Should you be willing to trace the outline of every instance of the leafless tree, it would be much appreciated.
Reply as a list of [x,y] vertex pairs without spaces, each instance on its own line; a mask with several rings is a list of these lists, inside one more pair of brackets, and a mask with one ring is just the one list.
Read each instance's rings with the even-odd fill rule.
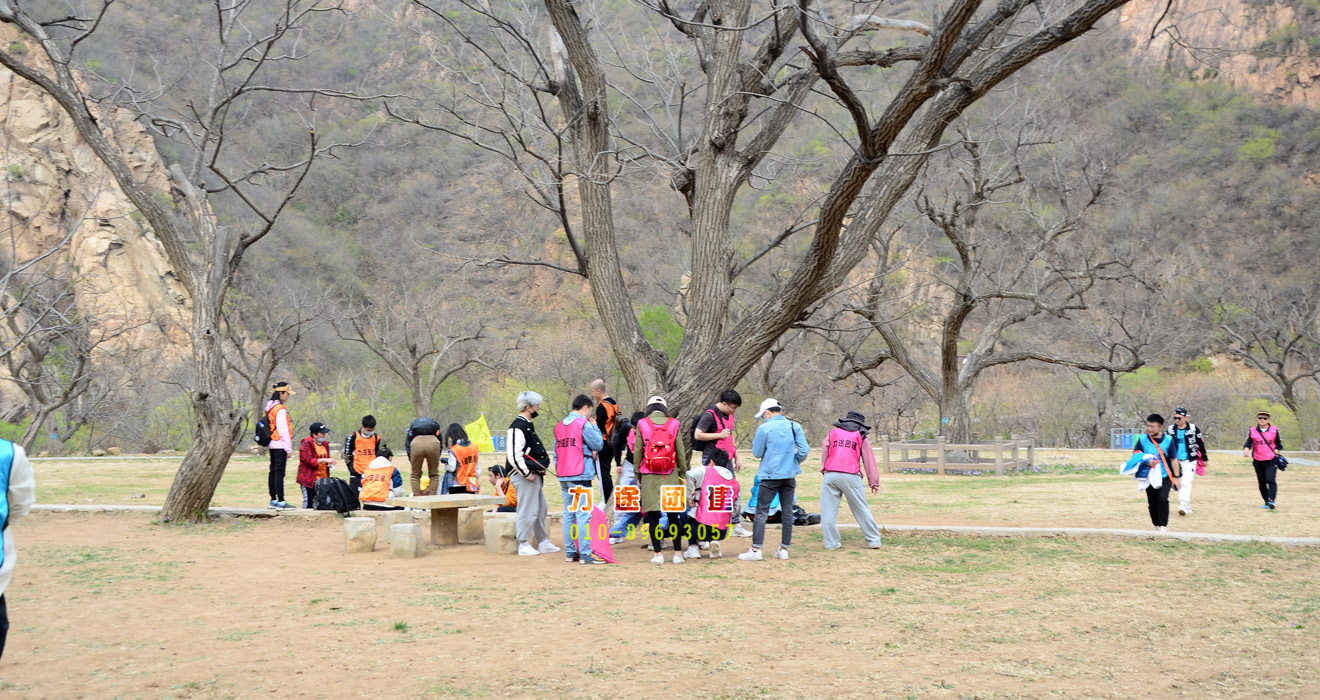
[[1219,293],[1215,301],[1204,307],[1220,337],[1220,345],[1225,352],[1263,373],[1278,387],[1283,403],[1296,415],[1301,408],[1302,388],[1306,382],[1320,377],[1320,285],[1280,290],[1263,283],[1237,283]]
[[[254,7],[252,0],[212,0],[210,34],[196,46],[200,59],[191,66],[197,92],[187,95],[184,82],[143,87],[124,80],[90,87],[72,69],[80,46],[96,33],[114,0],[91,1],[88,13],[37,15],[19,0],[0,0],[0,20],[23,31],[29,51],[0,50],[0,63],[40,88],[57,102],[161,242],[170,265],[191,300],[193,442],[182,463],[161,512],[162,521],[202,520],[232,452],[242,416],[228,389],[221,318],[227,293],[248,249],[269,235],[315,163],[350,144],[328,143],[315,131],[315,101],[355,96],[313,87],[279,85],[265,82],[275,67],[295,64],[315,53],[302,41],[305,27],[317,16],[343,12],[342,2],[315,0],[279,0],[274,7]],[[118,109],[127,110],[156,137],[173,141],[181,159],[167,168],[174,207],[142,183],[129,164],[123,144],[108,116]],[[285,114],[303,119],[309,128],[303,152],[283,162],[270,162],[270,150],[251,155],[237,152],[234,136],[244,125],[244,111],[275,102]],[[210,199],[219,196],[236,198],[251,214],[242,227],[222,225],[211,209]]]
[[249,393],[249,404],[256,417],[261,415],[265,398],[269,395],[275,372],[295,355],[308,333],[324,323],[325,295],[312,290],[288,291],[271,281],[247,280],[229,294],[229,307],[224,315],[225,340],[230,346],[224,357],[231,371],[241,378]]
[[[939,149],[947,125],[992,89],[1036,59],[1080,36],[1127,0],[1065,0],[1054,2],[951,0],[934,12],[934,23],[876,14],[881,3],[840,3],[811,0],[715,0],[678,4],[665,0],[641,0],[622,26],[614,4],[565,0],[500,3],[465,0],[445,4],[416,0],[442,27],[433,42],[456,53],[446,65],[466,82],[464,91],[439,99],[435,117],[395,105],[394,114],[469,140],[516,163],[527,179],[532,197],[563,217],[569,262],[496,256],[494,263],[550,266],[586,278],[618,363],[634,396],[664,390],[671,406],[683,414],[738,382],[811,305],[837,289],[863,260],[932,152]],[[657,182],[690,213],[682,232],[691,240],[685,333],[677,355],[671,358],[648,342],[637,320],[633,294],[621,268],[615,208],[617,190]],[[837,138],[830,146],[844,162],[825,178],[820,198],[740,259],[730,221],[735,201],[758,182],[774,178],[785,158],[775,150],[790,127],[803,119],[824,120]],[[767,251],[791,249],[784,280],[768,293],[745,284],[768,259]],[[873,37],[904,31],[912,46],[886,46]],[[877,89],[872,78],[883,71],[900,83],[893,91]],[[811,242],[796,246],[795,236],[806,231]],[[565,186],[576,190],[575,201],[563,196]]]

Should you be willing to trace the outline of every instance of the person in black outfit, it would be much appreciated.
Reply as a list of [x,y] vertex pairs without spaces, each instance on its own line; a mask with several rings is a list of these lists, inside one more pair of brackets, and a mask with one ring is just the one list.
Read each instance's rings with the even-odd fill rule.
[[616,400],[608,395],[605,380],[597,378],[591,383],[591,397],[596,404],[594,419],[605,443],[604,447],[599,451],[597,464],[600,475],[604,501],[608,507],[613,491],[612,467],[616,463],[621,466],[623,455],[614,450],[612,436],[616,423],[619,419],[620,410]]
[[1257,426],[1249,431],[1243,450],[1244,457],[1252,459],[1258,482],[1258,487],[1264,502],[1263,509],[1274,510],[1277,493],[1276,473],[1280,466],[1280,452],[1283,448],[1280,432],[1277,427],[1270,425],[1270,412],[1260,411],[1257,415]]

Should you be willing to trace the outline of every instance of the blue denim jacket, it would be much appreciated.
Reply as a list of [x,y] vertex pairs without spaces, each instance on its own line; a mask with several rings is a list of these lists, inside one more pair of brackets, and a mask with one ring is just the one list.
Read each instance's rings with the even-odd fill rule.
[[[604,448],[603,436],[595,422],[588,418],[583,428],[583,449],[585,464],[582,475],[564,481],[592,481],[596,476],[596,468],[595,461],[592,456],[593,451],[598,451]],[[570,412],[561,422],[565,425],[571,424],[575,420],[581,417],[577,412]]]
[[761,460],[758,474],[763,479],[781,479],[792,478],[801,473],[800,463],[806,459],[810,449],[800,425],[779,414],[759,425],[753,443],[753,455]]

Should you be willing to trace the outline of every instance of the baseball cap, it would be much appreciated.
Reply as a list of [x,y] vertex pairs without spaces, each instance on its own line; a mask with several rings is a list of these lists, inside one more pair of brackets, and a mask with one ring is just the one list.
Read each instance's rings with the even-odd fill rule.
[[311,434],[326,433],[330,433],[328,426],[321,422],[315,422],[310,425],[309,432]]
[[1174,412],[1175,415],[1185,416],[1189,416],[1188,410],[1184,407],[1177,407]]
[[1257,413],[1258,418],[1262,417],[1269,418],[1271,417],[1271,415],[1268,411],[1264,411],[1262,410]]
[[782,407],[776,398],[767,398],[761,403],[758,411],[754,417],[759,419],[768,410],[777,410],[782,411]]
[[291,395],[294,395],[295,393],[287,382],[282,381],[274,384],[273,391],[280,392],[287,392]]
[[668,408],[666,400],[662,396],[656,395],[649,398],[646,404],[648,406],[654,404],[659,404],[667,408]]

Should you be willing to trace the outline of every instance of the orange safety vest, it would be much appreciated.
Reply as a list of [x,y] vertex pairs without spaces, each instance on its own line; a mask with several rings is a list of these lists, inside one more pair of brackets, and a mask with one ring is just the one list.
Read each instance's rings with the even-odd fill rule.
[[607,415],[606,424],[603,433],[603,438],[608,438],[612,433],[619,410],[618,405],[607,397],[601,400],[600,405],[604,407]]
[[[317,460],[330,458],[329,446],[328,442],[325,444],[316,444],[314,441],[313,445]],[[328,478],[329,474],[329,464],[319,463],[316,466],[318,479],[324,478]]]
[[511,480],[505,477],[497,477],[497,487],[504,490],[504,495],[506,500],[504,506],[517,507],[516,489],[512,485]]
[[474,445],[465,445],[454,444],[449,449],[458,462],[455,475],[456,483],[465,487],[469,493],[478,493],[480,488],[478,473],[478,447]]
[[[267,421],[269,425],[271,433],[271,441],[274,442],[282,439],[277,426],[277,414],[282,409],[287,411],[286,407],[280,403],[276,403],[267,413]],[[290,423],[291,426],[291,418]]]
[[389,496],[394,467],[392,464],[383,467],[367,468],[362,474],[362,483],[360,495],[361,500],[376,503],[383,503]]
[[353,468],[356,473],[363,474],[372,460],[374,460],[381,440],[380,434],[376,433],[369,437],[363,437],[359,431],[354,440]]

